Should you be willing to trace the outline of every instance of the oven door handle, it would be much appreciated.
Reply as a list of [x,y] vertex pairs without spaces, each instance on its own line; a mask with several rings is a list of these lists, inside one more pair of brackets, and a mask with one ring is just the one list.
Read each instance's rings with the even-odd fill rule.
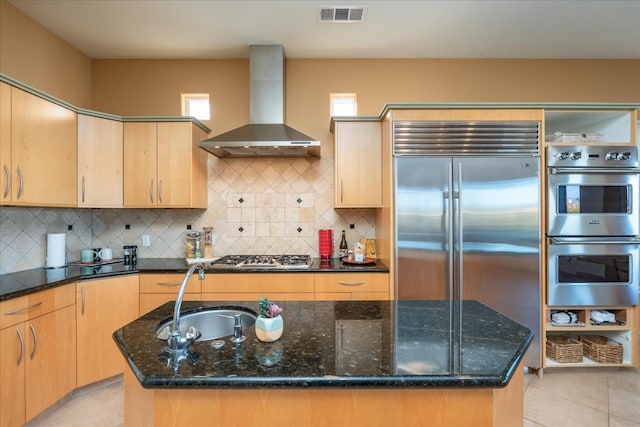
[[623,237],[619,238],[605,237],[548,237],[549,243],[557,245],[584,244],[610,244],[614,245],[627,244],[640,244],[640,237],[637,237]]
[[619,174],[640,173],[640,168],[636,168],[632,167],[626,168],[623,167],[619,168],[593,168],[583,167],[567,168],[549,167],[549,174],[574,174],[578,173],[583,174],[595,173],[608,174]]

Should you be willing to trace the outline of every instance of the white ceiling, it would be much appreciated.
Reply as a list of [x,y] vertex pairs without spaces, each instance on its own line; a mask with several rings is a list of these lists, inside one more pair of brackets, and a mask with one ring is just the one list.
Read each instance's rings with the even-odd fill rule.
[[[490,0],[405,1],[351,0],[323,1],[302,0],[292,1],[134,0],[8,0],[16,7],[91,58],[247,58],[249,44],[282,44],[288,58],[615,58],[640,59],[640,0]],[[366,6],[365,22],[354,24],[330,24],[318,22],[318,6],[346,6],[350,5]]]

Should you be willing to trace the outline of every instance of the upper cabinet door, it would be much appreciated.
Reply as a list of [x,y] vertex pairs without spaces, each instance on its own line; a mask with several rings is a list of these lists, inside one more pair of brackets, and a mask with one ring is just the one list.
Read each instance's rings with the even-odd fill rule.
[[123,208],[123,122],[80,114],[78,118],[78,207],[107,208]]
[[7,84],[0,81],[0,204],[11,203],[11,179],[12,175],[11,154],[11,87]]
[[157,124],[153,122],[125,122],[124,127],[124,207],[155,207],[158,203],[157,189],[158,185],[157,178]]
[[157,143],[158,149],[158,207],[190,207],[192,186],[191,177],[192,166],[191,130],[192,126],[191,122],[160,122],[158,126],[158,139]]
[[382,203],[382,165],[381,126],[380,122],[336,122],[335,127],[335,178],[334,205],[339,208],[358,207],[380,207]]
[[16,88],[11,89],[11,140],[12,172],[12,204],[42,206],[77,206],[77,124],[76,113],[63,107]]

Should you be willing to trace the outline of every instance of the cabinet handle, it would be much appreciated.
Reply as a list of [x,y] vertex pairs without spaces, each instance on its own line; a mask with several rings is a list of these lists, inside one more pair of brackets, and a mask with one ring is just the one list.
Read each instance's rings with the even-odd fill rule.
[[17,362],[17,366],[19,366],[21,363],[23,358],[24,352],[24,339],[21,332],[20,333],[20,329],[16,329],[17,334],[20,342],[20,354]]
[[82,177],[81,194],[81,198],[83,204],[85,201],[85,176]]
[[153,192],[154,181],[155,180],[151,179],[150,184],[150,191],[149,189],[150,200],[152,204],[154,203]]
[[340,184],[340,201],[342,204],[343,200],[343,196],[344,192],[343,185],[343,180],[341,177]]
[[170,287],[177,286],[181,285],[181,282],[157,282],[157,285],[161,286]]
[[158,185],[158,192],[159,204],[163,204],[162,193],[162,179],[160,179]]
[[32,332],[33,336],[33,348],[32,352],[30,356],[30,359],[33,359],[35,355],[37,347],[37,336],[36,331],[34,326],[30,323],[29,326]]
[[81,286],[81,315],[84,315],[85,311],[85,287],[83,286]]
[[338,282],[338,284],[346,286],[358,286],[363,285],[367,282],[362,281],[352,282],[347,282],[342,281]]
[[13,315],[22,313],[28,311],[37,307],[41,305],[42,303],[43,302],[38,302],[30,306],[17,309],[3,313],[5,315]]
[[22,173],[20,167],[17,167],[16,169],[18,174],[19,182],[19,186],[18,193],[16,199],[20,199],[22,193],[23,187],[23,178]]
[[11,186],[11,180],[10,171],[7,165],[5,163],[4,168],[4,170],[6,178],[6,186],[3,198],[7,198],[8,197]]

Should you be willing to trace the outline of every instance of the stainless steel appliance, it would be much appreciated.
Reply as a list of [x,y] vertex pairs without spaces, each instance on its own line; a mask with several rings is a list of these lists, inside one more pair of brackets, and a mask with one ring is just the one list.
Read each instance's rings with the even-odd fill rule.
[[636,204],[639,199],[638,151],[637,147],[623,146],[548,146],[547,151],[548,185],[548,221],[547,234],[551,236],[635,236],[640,235],[640,226],[638,210]]
[[548,256],[548,284],[547,301],[550,306],[588,306],[635,305],[638,301],[638,276],[640,272],[640,227],[638,207],[640,181],[637,146],[551,146],[547,148],[548,204],[548,226],[547,230]]
[[541,366],[540,220],[539,196],[540,186],[539,122],[483,122],[471,123],[393,122],[395,188],[396,264],[396,297],[401,300],[416,299],[475,299],[531,328],[537,336],[525,356],[524,365],[535,369]]
[[308,255],[227,255],[215,261],[211,264],[211,268],[240,268],[289,269],[309,269],[311,262],[311,257]]

